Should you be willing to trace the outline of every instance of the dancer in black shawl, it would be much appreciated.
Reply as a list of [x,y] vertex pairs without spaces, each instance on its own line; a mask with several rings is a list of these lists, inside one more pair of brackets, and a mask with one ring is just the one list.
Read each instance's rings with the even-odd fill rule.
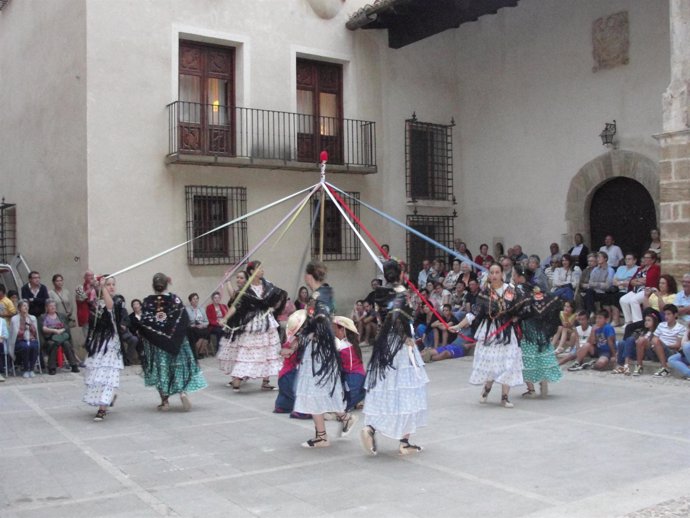
[[404,455],[421,452],[422,447],[409,443],[409,436],[427,423],[427,402],[426,385],[429,381],[421,357],[412,337],[412,310],[408,307],[406,289],[401,284],[401,268],[396,260],[387,260],[383,266],[384,278],[393,288],[377,288],[375,298],[377,309],[383,322],[381,329],[376,337],[364,387],[367,391],[364,404],[365,426],[360,433],[364,450],[375,456],[377,452],[375,437],[376,431],[399,441],[399,454]]
[[559,324],[559,313],[562,307],[562,301],[558,298],[542,292],[540,288],[531,284],[532,272],[524,266],[516,265],[513,271],[512,278],[516,285],[520,307],[516,314],[521,320],[520,325],[522,333],[520,340],[523,364],[523,377],[527,387],[527,391],[521,395],[525,398],[536,398],[535,383],[540,383],[541,398],[548,396],[548,382],[557,382],[561,379],[562,375],[550,338],[555,334]]
[[299,333],[299,349],[300,363],[296,383],[294,411],[303,414],[311,414],[314,422],[315,430],[315,438],[302,443],[303,448],[322,448],[330,445],[326,432],[324,413],[335,412],[337,420],[342,423],[341,435],[346,436],[352,429],[357,420],[356,416],[345,412],[346,405],[340,370],[340,356],[336,346],[331,321],[333,310],[333,291],[331,287],[324,284],[327,270],[325,264],[318,262],[312,262],[307,265],[305,273],[305,281],[312,291],[312,296],[308,305],[308,319]]
[[145,385],[157,387],[162,402],[157,408],[161,411],[169,410],[169,396],[179,392],[184,411],[188,411],[192,408],[187,394],[205,388],[207,385],[187,339],[187,328],[189,324],[188,314],[181,300],[174,294],[167,291],[169,280],[167,276],[158,272],[153,278],[153,288],[156,293],[145,298],[142,305],[142,315],[136,326],[144,342],[145,357],[144,372]]
[[86,386],[83,401],[91,406],[99,406],[94,421],[102,421],[106,415],[106,409],[114,404],[116,397],[115,390],[119,387],[120,371],[124,368],[121,335],[122,323],[127,314],[126,310],[123,306],[121,297],[115,298],[115,279],[111,277],[106,280],[102,276],[97,282],[96,286],[100,293],[98,301],[90,315],[89,322],[89,330],[85,347],[89,356],[84,363],[87,370],[84,381]]
[[[252,280],[251,284],[242,295],[237,295],[227,314],[220,322],[230,328],[225,337],[223,354],[219,353],[222,369],[232,376],[231,386],[235,392],[239,391],[241,382],[246,379],[263,379],[261,390],[273,390],[274,386],[270,385],[269,377],[278,375],[282,364],[280,338],[278,332],[279,325],[274,317],[282,312],[287,300],[287,293],[265,279],[261,261],[252,261],[247,266],[247,273]],[[229,338],[231,343],[226,343]]]

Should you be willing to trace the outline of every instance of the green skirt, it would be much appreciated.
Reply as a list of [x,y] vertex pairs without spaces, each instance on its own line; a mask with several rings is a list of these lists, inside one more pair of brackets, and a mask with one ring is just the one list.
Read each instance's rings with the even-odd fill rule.
[[156,347],[144,340],[145,360],[144,378],[146,386],[155,386],[161,395],[168,396],[184,392],[190,393],[207,387],[207,383],[195,358],[187,339],[185,339],[178,354],[175,356]]
[[555,382],[559,381],[562,377],[562,373],[552,345],[550,344],[542,349],[540,353],[538,345],[523,338],[520,342],[520,346],[522,351],[523,367],[523,377],[525,382],[538,383],[542,381]]

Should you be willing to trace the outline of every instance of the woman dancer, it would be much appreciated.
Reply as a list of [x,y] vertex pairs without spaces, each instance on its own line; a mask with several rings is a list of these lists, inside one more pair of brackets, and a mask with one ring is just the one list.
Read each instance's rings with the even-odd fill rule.
[[421,357],[413,339],[411,310],[407,305],[406,289],[401,285],[401,268],[396,260],[387,260],[383,266],[384,278],[393,287],[376,289],[376,301],[383,323],[375,341],[365,383],[366,394],[364,403],[365,425],[361,432],[361,440],[365,451],[371,455],[377,455],[376,432],[400,441],[398,452],[403,455],[418,453],[423,448],[409,442],[410,435],[427,423],[427,404],[426,385],[429,381]]
[[477,341],[474,355],[473,368],[469,382],[474,385],[485,385],[480,398],[480,403],[486,403],[494,382],[502,385],[501,405],[507,408],[513,408],[513,404],[509,399],[510,388],[523,384],[523,367],[522,356],[514,326],[512,310],[517,298],[517,294],[514,288],[503,282],[502,267],[494,262],[489,269],[488,282],[477,297],[477,302],[472,309],[458,325],[451,328],[455,332],[471,325],[477,318],[480,322],[474,336]]
[[87,404],[99,407],[93,421],[103,421],[106,416],[106,409],[114,405],[116,397],[115,391],[119,386],[120,372],[124,367],[122,348],[121,325],[126,315],[126,310],[122,305],[122,299],[118,297],[117,304],[113,299],[116,283],[113,277],[105,279],[101,277],[95,284],[100,294],[90,318],[89,332],[85,346],[88,356],[85,362],[87,373],[84,380],[86,388],[83,400]]
[[513,271],[512,278],[519,293],[517,310],[521,319],[522,337],[520,341],[523,363],[523,377],[527,386],[527,392],[523,393],[521,397],[530,398],[536,398],[535,383],[539,383],[541,397],[545,398],[548,394],[548,382],[557,382],[561,379],[562,375],[553,347],[550,340],[558,326],[561,304],[559,298],[550,296],[542,292],[539,287],[531,286],[532,271],[521,265],[516,265]]
[[223,370],[232,376],[231,386],[235,392],[239,391],[241,382],[245,379],[253,379],[262,378],[261,390],[267,391],[274,390],[274,386],[270,385],[269,378],[278,374],[282,365],[282,359],[279,353],[281,347],[278,329],[279,325],[274,315],[282,313],[287,300],[287,293],[264,279],[264,271],[260,261],[252,261],[247,266],[247,274],[253,279],[249,287],[242,296],[238,296],[224,319],[229,319],[237,315],[237,327],[233,327],[232,338],[235,342],[236,352],[229,351],[223,356],[222,365]]
[[162,402],[157,407],[159,411],[169,411],[169,396],[179,393],[184,411],[191,410],[191,403],[187,394],[207,387],[207,385],[192,351],[187,336],[187,330],[189,323],[189,316],[180,298],[168,291],[169,278],[164,273],[156,273],[153,278],[152,286],[155,293],[146,297],[143,302],[142,315],[137,325],[139,333],[144,342],[145,358],[144,378],[146,386],[156,386]]
[[[239,323],[243,315],[238,312],[236,308],[233,312],[233,316],[220,322],[224,322],[223,335],[218,344],[218,352],[216,357],[219,361],[221,370],[228,374],[232,371],[237,354],[237,339],[239,336],[236,332],[239,328]],[[237,287],[237,291],[234,290],[229,282],[225,285],[229,296],[228,307],[232,307],[240,292],[246,284],[248,279],[248,275],[244,270],[236,273],[235,279]],[[234,388],[232,380],[227,385]],[[235,390],[239,391],[239,386]]]
[[345,413],[345,400],[340,371],[340,362],[331,325],[331,316],[333,312],[333,291],[331,287],[324,284],[327,268],[322,262],[310,262],[305,269],[305,282],[313,292],[308,309],[308,319],[299,335],[299,354],[301,358],[296,382],[294,411],[303,414],[311,414],[315,428],[315,437],[301,444],[306,448],[321,448],[330,446],[326,431],[324,413],[334,412],[338,421],[342,423],[341,436],[349,435],[357,419],[356,415]]

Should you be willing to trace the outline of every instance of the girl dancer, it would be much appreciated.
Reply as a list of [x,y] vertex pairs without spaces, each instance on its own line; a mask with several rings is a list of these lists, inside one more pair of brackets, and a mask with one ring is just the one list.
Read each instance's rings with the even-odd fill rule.
[[[237,339],[239,336],[236,332],[239,328],[239,322],[243,316],[235,310],[231,318],[220,319],[221,323],[224,323],[222,338],[218,341],[218,352],[216,358],[219,360],[220,368],[226,374],[230,374],[237,356]],[[237,273],[235,278],[238,291],[234,291],[229,281],[226,285],[229,297],[228,307],[233,307],[233,304],[239,293],[247,283],[248,275],[244,270]],[[229,381],[228,385],[233,387],[233,381]]]
[[510,388],[523,384],[522,368],[523,370],[522,354],[519,347],[511,310],[516,302],[517,294],[514,288],[503,282],[502,267],[494,262],[489,269],[488,281],[478,296],[477,302],[459,325],[451,327],[455,332],[472,324],[475,320],[479,319],[479,326],[474,336],[477,341],[474,355],[473,368],[469,382],[475,385],[485,385],[480,398],[480,403],[486,403],[494,382],[500,383],[502,387],[501,405],[507,408],[514,408],[509,399]]
[[156,386],[162,401],[157,407],[159,411],[169,411],[169,395],[180,394],[183,409],[188,412],[191,408],[191,402],[186,394],[205,388],[207,385],[192,351],[187,336],[187,330],[189,323],[189,316],[181,300],[174,294],[168,291],[169,278],[164,273],[156,273],[153,278],[154,294],[146,297],[143,302],[141,320],[135,325],[144,341],[145,359],[144,378],[146,386]]
[[223,320],[231,319],[237,315],[233,321],[238,323],[232,329],[233,333],[232,338],[235,342],[236,352],[224,355],[222,361],[222,369],[232,376],[231,386],[235,392],[239,391],[241,382],[245,379],[263,378],[261,389],[267,391],[274,390],[274,386],[270,385],[269,378],[279,373],[283,361],[279,353],[281,347],[278,329],[279,325],[274,315],[281,313],[287,301],[287,293],[264,279],[264,271],[260,261],[252,261],[247,266],[247,273],[252,280],[251,284],[244,294],[236,300]]
[[541,397],[546,397],[548,393],[548,382],[557,382],[561,379],[562,375],[553,347],[549,340],[557,327],[559,319],[560,299],[546,294],[529,282],[532,278],[532,271],[521,265],[516,265],[513,270],[512,279],[516,283],[520,302],[516,303],[516,308],[522,320],[521,326],[522,336],[520,343],[524,368],[523,377],[527,385],[527,392],[523,393],[521,397],[530,398],[536,398],[536,393],[534,384],[539,382]]
[[330,446],[326,431],[324,413],[335,412],[338,421],[342,423],[342,437],[349,434],[357,420],[356,416],[345,412],[345,402],[340,374],[340,362],[330,321],[333,310],[333,291],[331,287],[324,284],[327,268],[322,262],[309,262],[305,272],[305,282],[313,292],[308,308],[308,319],[299,335],[301,360],[297,377],[294,411],[303,414],[311,414],[314,422],[315,430],[315,438],[302,443],[303,448],[321,448]]
[[365,425],[361,432],[361,440],[366,453],[377,455],[376,432],[400,441],[399,454],[404,455],[419,453],[423,448],[409,442],[410,435],[427,423],[427,404],[426,385],[429,381],[420,354],[413,340],[412,320],[411,311],[407,304],[406,290],[401,284],[401,268],[396,260],[387,260],[383,266],[383,274],[386,282],[391,284],[392,288],[376,288],[376,301],[383,323],[375,341],[365,383],[366,394],[364,403]]
[[93,421],[103,421],[106,416],[106,409],[113,406],[116,398],[115,390],[119,387],[120,372],[124,367],[123,356],[121,348],[121,325],[126,314],[126,310],[122,305],[122,299],[118,297],[117,304],[113,300],[116,282],[114,278],[104,279],[100,277],[96,284],[96,288],[100,291],[100,295],[90,316],[90,324],[85,347],[88,354],[85,364],[87,371],[84,382],[86,386],[83,401],[90,405],[99,407]]

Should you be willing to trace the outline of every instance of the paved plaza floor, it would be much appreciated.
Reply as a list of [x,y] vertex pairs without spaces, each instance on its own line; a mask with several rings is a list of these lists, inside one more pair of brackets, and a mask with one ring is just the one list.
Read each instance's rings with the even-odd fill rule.
[[359,427],[347,439],[336,439],[338,423],[328,423],[333,445],[328,449],[306,450],[299,444],[313,434],[312,424],[271,413],[275,394],[259,391],[259,383],[248,383],[238,395],[232,392],[213,359],[202,360],[210,388],[192,395],[193,411],[182,413],[178,398],[169,413],[156,412],[157,393],[144,387],[137,367],[126,368],[116,406],[103,423],[92,422],[94,411],[81,403],[82,374],[63,373],[31,379],[11,378],[0,387],[0,517],[231,517],[254,516],[307,517],[315,516],[422,517],[539,517],[688,516],[690,505],[690,382],[675,379],[629,378],[586,371],[566,374],[562,382],[552,387],[549,399],[521,400],[516,389],[513,410],[498,406],[499,391],[495,389],[487,406],[478,404],[479,388],[467,385],[472,358],[429,364],[430,424],[413,438],[426,449],[417,456],[399,457],[395,441],[380,439],[378,457],[366,457],[358,441]]

